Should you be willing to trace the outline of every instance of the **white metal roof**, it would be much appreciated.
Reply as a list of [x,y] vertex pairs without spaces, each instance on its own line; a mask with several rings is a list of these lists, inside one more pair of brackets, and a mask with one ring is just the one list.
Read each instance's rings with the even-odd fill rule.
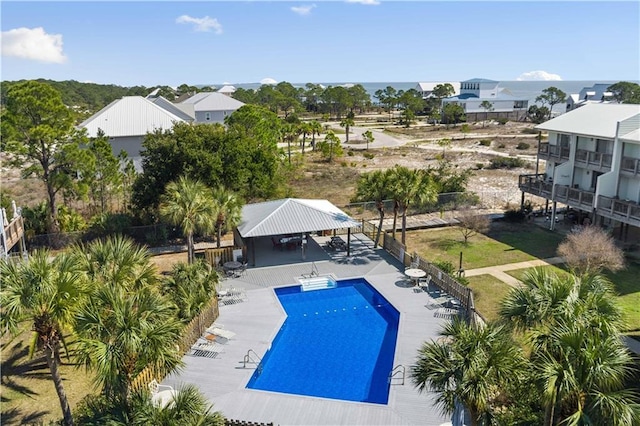
[[226,85],[222,87],[216,92],[221,93],[233,93],[237,90],[236,89],[233,85]]
[[86,129],[90,137],[96,137],[100,128],[109,137],[141,136],[158,129],[171,129],[175,122],[181,122],[186,121],[141,96],[128,96],[114,101],[79,125],[79,127]]
[[242,210],[242,220],[238,227],[238,231],[242,237],[254,237],[301,233],[362,226],[360,222],[351,218],[337,207],[327,200],[311,199],[300,199],[289,198],[245,205]]
[[616,104],[595,103],[588,104],[561,115],[544,123],[537,125],[536,129],[562,133],[571,133],[599,138],[607,138],[611,139],[615,138],[616,128],[617,123],[640,113],[640,105],[634,104]]
[[201,92],[181,102],[181,104],[193,104],[195,111],[234,111],[246,104],[224,94],[216,92]]

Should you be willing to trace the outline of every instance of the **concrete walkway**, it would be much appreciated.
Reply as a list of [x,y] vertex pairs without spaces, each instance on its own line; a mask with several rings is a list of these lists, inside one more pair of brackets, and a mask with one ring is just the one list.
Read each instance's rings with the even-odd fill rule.
[[530,268],[541,266],[545,266],[559,264],[564,262],[563,258],[559,257],[553,257],[551,258],[534,260],[487,267],[468,270],[465,271],[465,277],[484,275],[491,275],[500,280],[513,287],[515,287],[521,284],[519,280],[508,274],[505,272],[507,271]]

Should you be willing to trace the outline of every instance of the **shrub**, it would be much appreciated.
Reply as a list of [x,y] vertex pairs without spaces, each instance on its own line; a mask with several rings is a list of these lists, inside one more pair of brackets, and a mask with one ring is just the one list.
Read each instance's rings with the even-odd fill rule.
[[514,209],[511,209],[504,212],[504,221],[511,223],[519,223],[524,222],[526,217],[524,212],[518,209],[518,210]]
[[103,213],[105,214],[100,214],[93,217],[90,222],[87,234],[91,237],[97,237],[115,234],[123,234],[131,227],[132,219],[130,215],[119,213]]
[[348,165],[349,164],[345,161],[341,161],[340,165],[343,167],[347,167]]
[[348,156],[354,156],[354,152],[351,150],[350,149],[347,153]]
[[483,169],[484,167],[484,163],[476,163],[476,169],[479,170]]
[[492,142],[492,140],[490,139],[481,139],[479,142],[480,145],[483,146],[490,146]]
[[519,142],[517,146],[516,145],[516,149],[521,150],[526,150],[530,148],[530,145],[528,143],[524,142]]
[[501,143],[496,147],[499,149],[503,149],[507,146],[503,143]]
[[526,134],[535,134],[537,135],[539,131],[533,128],[526,128],[522,129],[521,133]]
[[500,125],[505,125],[509,120],[506,118],[498,118],[497,120]]
[[364,158],[368,159],[372,159],[376,156],[372,153],[366,152],[363,154]]
[[489,169],[509,169],[521,167],[524,167],[526,163],[525,161],[519,158],[513,157],[498,157],[490,159]]

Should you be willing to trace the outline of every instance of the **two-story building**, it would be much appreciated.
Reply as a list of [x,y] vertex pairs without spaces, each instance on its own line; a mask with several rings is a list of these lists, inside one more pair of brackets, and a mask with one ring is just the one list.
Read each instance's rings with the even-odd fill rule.
[[567,112],[590,103],[615,103],[612,92],[607,89],[612,85],[608,83],[597,83],[590,87],[584,87],[578,94],[570,94],[567,98],[567,105],[566,110]]
[[[499,88],[499,82],[491,80],[479,78],[476,78],[460,82],[460,94],[442,100],[443,111],[446,105],[452,103],[461,105],[468,121],[477,121],[491,119],[505,118],[511,120],[521,120],[525,118],[527,113],[529,100],[524,98],[511,95],[506,89]],[[487,108],[483,107],[486,105],[490,106]]]
[[551,229],[554,227],[558,203],[569,207],[578,212],[582,221],[587,218],[589,222],[610,228],[619,228],[620,235],[626,235],[630,226],[640,227],[640,105],[626,104],[597,104],[586,105],[534,127],[542,132],[548,132],[548,141],[539,143],[537,160],[547,162],[544,173],[519,176],[519,189],[525,194],[530,194],[544,198],[551,203]]
[[414,89],[420,93],[423,99],[427,99],[433,96],[433,91],[436,86],[443,84],[449,84],[453,87],[454,91],[454,95],[458,95],[460,92],[460,82],[419,82]]

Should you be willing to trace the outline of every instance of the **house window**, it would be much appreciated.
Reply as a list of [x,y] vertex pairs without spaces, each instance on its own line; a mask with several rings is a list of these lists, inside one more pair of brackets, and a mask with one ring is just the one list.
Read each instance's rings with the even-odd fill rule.
[[210,119],[211,121],[211,114],[210,112],[206,112],[205,115],[205,120],[209,121]]

